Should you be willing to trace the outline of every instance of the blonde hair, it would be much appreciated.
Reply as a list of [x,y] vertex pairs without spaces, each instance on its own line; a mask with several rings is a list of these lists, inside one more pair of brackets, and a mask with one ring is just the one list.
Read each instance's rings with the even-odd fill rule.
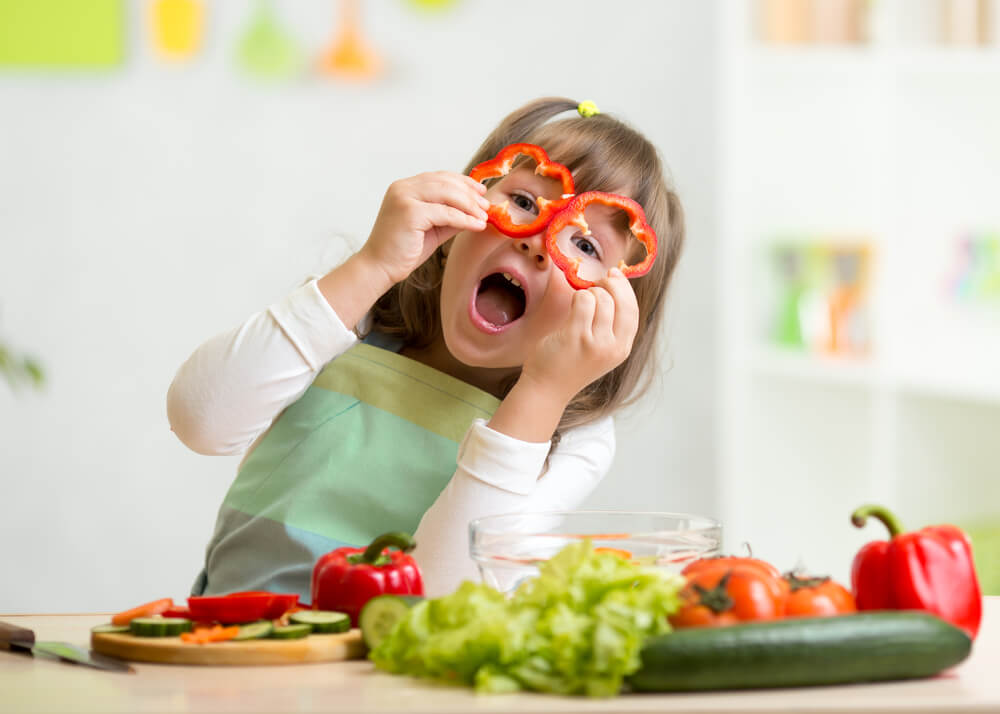
[[[623,363],[580,391],[566,407],[555,436],[566,429],[595,421],[637,400],[645,392],[654,375],[666,293],[684,242],[683,211],[677,194],[664,176],[663,167],[655,147],[633,128],[605,113],[586,118],[576,115],[578,102],[563,98],[542,98],[528,104],[505,117],[474,154],[464,172],[492,157],[510,143],[527,142],[543,147],[551,159],[570,168],[578,192],[596,191],[624,192],[644,207],[647,220],[658,236],[658,254],[650,273],[630,281],[637,298],[640,320],[630,355]],[[440,332],[440,287],[445,264],[441,247],[425,263],[375,302],[371,329],[400,338],[407,346],[424,347]],[[549,121],[555,116],[573,110],[574,117]],[[504,393],[517,379],[513,376]]]

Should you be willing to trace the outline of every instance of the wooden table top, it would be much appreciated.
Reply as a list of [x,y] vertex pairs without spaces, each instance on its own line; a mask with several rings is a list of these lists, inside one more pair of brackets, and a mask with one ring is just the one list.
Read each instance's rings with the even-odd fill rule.
[[[513,714],[551,714],[557,712],[888,712],[954,713],[965,712],[1000,712],[1000,597],[986,597],[983,625],[970,658],[954,669],[935,678],[914,681],[778,690],[691,694],[627,695],[601,700],[528,694],[485,696],[463,688],[441,686],[406,677],[378,673],[368,661],[245,667],[211,667],[132,663],[137,674],[121,674],[0,650],[0,712],[103,712],[269,711],[436,712],[509,712]],[[108,621],[108,615],[0,615],[0,620],[35,630],[38,640],[60,640],[87,647],[90,627]]]

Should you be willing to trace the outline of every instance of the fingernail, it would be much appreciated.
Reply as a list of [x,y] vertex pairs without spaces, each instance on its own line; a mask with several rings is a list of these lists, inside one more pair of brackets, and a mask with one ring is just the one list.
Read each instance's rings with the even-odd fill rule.
[[491,204],[489,200],[481,196],[477,198],[479,204],[484,210],[488,210]]

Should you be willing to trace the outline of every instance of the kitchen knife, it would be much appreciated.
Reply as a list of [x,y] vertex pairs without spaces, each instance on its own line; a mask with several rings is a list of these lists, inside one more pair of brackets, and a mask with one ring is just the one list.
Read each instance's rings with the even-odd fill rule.
[[50,655],[69,662],[91,666],[102,670],[134,673],[134,669],[126,663],[64,642],[36,642],[34,631],[6,623],[0,621],[0,647],[5,647],[14,652],[23,652],[35,655]]

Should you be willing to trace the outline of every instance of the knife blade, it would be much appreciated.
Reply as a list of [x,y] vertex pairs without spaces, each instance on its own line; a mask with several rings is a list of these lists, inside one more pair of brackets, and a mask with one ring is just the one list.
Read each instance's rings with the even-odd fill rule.
[[51,656],[67,662],[85,665],[104,670],[131,673],[135,671],[130,665],[119,660],[63,642],[37,642],[34,631],[0,621],[0,646],[5,646],[13,652],[23,652],[35,655]]

